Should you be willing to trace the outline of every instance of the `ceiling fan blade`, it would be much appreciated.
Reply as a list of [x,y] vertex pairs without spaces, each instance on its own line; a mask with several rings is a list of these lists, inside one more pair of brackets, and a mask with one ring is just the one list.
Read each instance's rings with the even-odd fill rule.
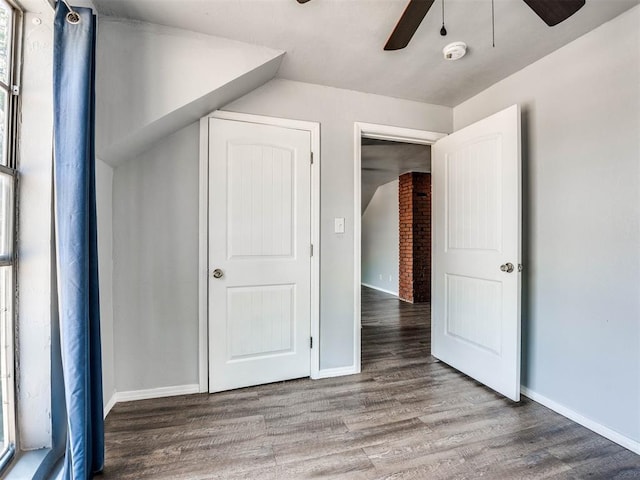
[[548,26],[554,26],[562,22],[567,19],[579,10],[583,6],[585,5],[585,0],[523,0]]
[[435,0],[410,0],[395,28],[389,38],[383,50],[398,50],[406,47]]

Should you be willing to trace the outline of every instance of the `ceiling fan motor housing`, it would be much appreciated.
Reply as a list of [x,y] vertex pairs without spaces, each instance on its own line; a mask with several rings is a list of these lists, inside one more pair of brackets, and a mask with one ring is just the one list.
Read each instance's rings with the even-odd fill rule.
[[466,43],[462,42],[454,42],[444,46],[443,51],[444,59],[450,61],[457,60],[463,57],[466,53],[467,47]]

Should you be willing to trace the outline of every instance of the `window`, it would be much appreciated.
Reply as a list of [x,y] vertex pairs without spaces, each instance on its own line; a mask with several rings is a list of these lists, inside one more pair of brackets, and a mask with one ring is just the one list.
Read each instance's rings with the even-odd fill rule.
[[18,20],[20,16],[14,5],[5,0],[0,0],[0,470],[8,463],[15,450],[15,405],[14,382],[14,340],[15,336],[14,319],[15,278],[14,257],[15,230],[14,226],[15,212],[16,164],[15,159],[16,117],[18,96],[13,87],[17,82],[17,73],[14,67],[17,63],[16,35],[19,25]]

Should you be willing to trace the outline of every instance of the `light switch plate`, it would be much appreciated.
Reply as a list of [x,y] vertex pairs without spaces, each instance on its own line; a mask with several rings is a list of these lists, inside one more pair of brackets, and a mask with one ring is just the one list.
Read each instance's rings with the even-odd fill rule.
[[344,233],[345,231],[345,218],[335,218],[334,221],[334,232],[337,233]]

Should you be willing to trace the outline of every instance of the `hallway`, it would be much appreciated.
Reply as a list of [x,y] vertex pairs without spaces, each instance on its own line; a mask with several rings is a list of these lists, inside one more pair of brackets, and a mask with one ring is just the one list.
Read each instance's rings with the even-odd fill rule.
[[366,287],[362,291],[362,374],[319,380],[300,379],[210,395],[202,394],[117,404],[106,419],[107,460],[103,479],[152,479],[156,480],[181,479],[289,479],[318,478],[345,479],[475,479],[481,477],[492,479],[617,479],[640,478],[640,457],[526,398],[516,405],[429,356],[429,304],[412,305]]

